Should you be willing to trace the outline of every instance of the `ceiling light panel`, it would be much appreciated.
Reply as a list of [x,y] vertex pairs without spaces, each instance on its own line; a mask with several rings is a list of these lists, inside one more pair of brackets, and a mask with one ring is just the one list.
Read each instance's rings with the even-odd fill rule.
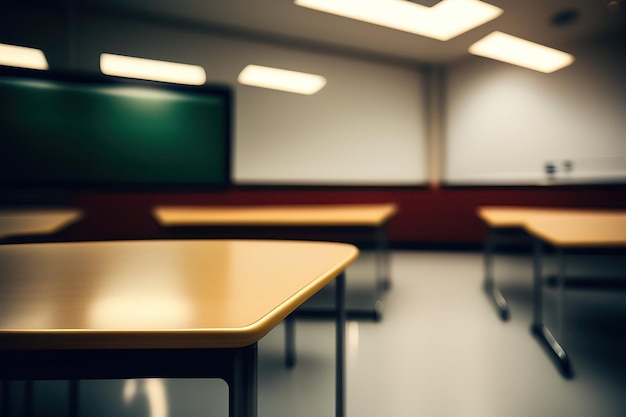
[[238,82],[245,85],[278,90],[308,95],[315,94],[326,85],[327,81],[323,76],[276,68],[254,65],[247,65],[241,72],[238,77]]
[[199,66],[179,63],[169,62],[140,58],[118,55],[103,53],[100,58],[100,64],[101,72],[107,75],[166,82],[181,84],[196,85],[203,85],[206,81],[206,74],[203,68]]
[[43,70],[48,70],[48,64],[44,53],[38,49],[6,44],[0,44],[0,65],[24,68]]
[[490,21],[502,14],[503,10],[497,7],[478,0],[444,0],[431,7],[429,7],[404,0],[293,0],[296,5],[361,21],[444,41],[451,39],[461,34]]
[[575,59],[573,55],[510,35],[497,31],[492,33],[470,46],[469,52],[475,55],[481,56],[497,60],[531,69],[545,73],[550,73],[563,68],[573,63]]

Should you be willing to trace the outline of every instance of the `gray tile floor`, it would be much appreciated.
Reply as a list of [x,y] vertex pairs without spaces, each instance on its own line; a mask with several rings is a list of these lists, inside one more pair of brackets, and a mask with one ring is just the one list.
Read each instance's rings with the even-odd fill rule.
[[[497,280],[512,309],[509,322],[501,322],[481,289],[483,270],[481,253],[413,251],[393,251],[392,256],[393,288],[385,295],[385,310],[382,322],[350,321],[347,326],[348,356],[347,415],[351,417],[410,416],[465,417],[591,416],[626,417],[626,291],[588,290],[567,290],[564,344],[573,361],[575,379],[563,379],[529,331],[531,312],[531,264],[527,257],[519,255],[500,256],[496,262]],[[283,367],[283,327],[279,326],[261,341],[259,347],[259,417],[314,417],[334,415],[334,325],[332,321],[302,320],[297,323],[298,364],[294,370]],[[227,386],[220,380],[146,380],[142,381],[81,381],[81,416],[111,416],[164,417],[227,416]],[[67,385],[63,382],[36,382],[36,416],[65,415]],[[350,294],[361,293],[371,285],[373,277],[368,275],[372,262],[367,253],[347,273]],[[625,259],[596,259],[573,262],[572,273],[594,269],[599,264],[611,273],[626,275]],[[19,403],[20,386],[13,383],[14,404]],[[546,306],[554,304],[554,290],[548,290]],[[553,318],[552,310],[548,309],[548,323]],[[17,405],[12,414],[20,415]]]

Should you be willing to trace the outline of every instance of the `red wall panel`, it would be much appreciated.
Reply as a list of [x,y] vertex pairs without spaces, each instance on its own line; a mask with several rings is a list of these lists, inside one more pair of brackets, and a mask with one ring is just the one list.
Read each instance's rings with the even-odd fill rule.
[[416,188],[357,188],[353,189],[331,188],[303,188],[299,189],[279,188],[235,188],[225,191],[205,193],[89,193],[77,194],[72,197],[73,204],[83,209],[86,215],[83,221],[70,228],[65,235],[71,239],[112,239],[153,238],[161,236],[159,228],[150,215],[150,208],[157,204],[181,205],[341,204],[360,203],[395,202],[399,208],[397,215],[391,220],[389,227],[389,239],[395,243],[480,243],[484,234],[484,225],[476,216],[476,208],[481,205],[508,205],[572,207],[626,208],[626,188],[619,187],[562,188],[550,187],[510,188],[446,188],[438,189]]

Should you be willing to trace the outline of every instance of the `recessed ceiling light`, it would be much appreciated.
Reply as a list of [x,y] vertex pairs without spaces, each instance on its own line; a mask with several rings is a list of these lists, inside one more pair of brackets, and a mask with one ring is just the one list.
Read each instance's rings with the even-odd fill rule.
[[314,94],[326,85],[327,81],[323,76],[276,68],[254,65],[247,65],[241,72],[238,77],[238,82],[242,84],[259,87],[309,95]]
[[294,4],[320,11],[358,20],[444,41],[448,40],[494,19],[504,11],[497,7],[478,0],[444,0],[431,7],[425,6],[404,0],[294,0]]
[[100,67],[103,74],[123,77],[193,85],[203,85],[206,81],[206,74],[203,68],[199,66],[179,63],[169,62],[140,58],[103,53],[100,58]]
[[0,65],[33,69],[44,70],[48,70],[48,64],[44,53],[38,49],[13,45],[4,44],[0,44]]
[[551,48],[507,34],[501,32],[495,31],[470,46],[469,52],[475,55],[482,56],[546,73],[550,73],[563,68],[573,63],[575,59],[571,54]]

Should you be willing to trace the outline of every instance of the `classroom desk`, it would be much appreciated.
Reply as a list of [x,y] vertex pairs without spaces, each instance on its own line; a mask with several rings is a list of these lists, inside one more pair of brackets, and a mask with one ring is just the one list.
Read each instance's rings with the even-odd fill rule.
[[[286,238],[280,233],[291,232],[288,238],[312,240],[326,240],[349,241],[351,236],[357,235],[369,238],[373,236],[376,242],[376,280],[373,306],[371,310],[364,310],[349,308],[347,313],[350,318],[366,317],[378,320],[382,317],[384,291],[390,287],[388,242],[386,228],[388,222],[397,211],[396,205],[391,203],[381,204],[310,205],[258,206],[158,206],[153,209],[153,215],[159,224],[170,232],[170,237],[203,237],[228,237],[247,238],[261,237],[271,239],[275,237]],[[334,313],[326,311],[308,311],[299,310],[299,314],[327,315]],[[309,232],[319,232],[312,238]]]
[[558,218],[573,213],[583,214],[602,213],[606,211],[592,210],[525,207],[507,206],[482,206],[477,209],[477,214],[487,227],[484,249],[484,289],[494,304],[502,320],[508,320],[510,313],[506,300],[495,283],[494,266],[497,245],[505,234],[510,231],[519,232],[524,232],[526,223],[535,218]]
[[542,269],[543,247],[545,243],[555,247],[558,265],[558,282],[559,304],[557,325],[562,337],[564,330],[563,292],[565,283],[567,252],[576,249],[605,248],[626,248],[626,212],[562,212],[557,216],[536,216],[529,219],[525,222],[525,230],[534,237],[533,256],[534,285],[533,290],[533,315],[532,332],[544,345],[555,361],[562,375],[568,378],[573,376],[570,360],[562,345],[543,321],[543,284]]
[[83,216],[79,210],[69,209],[26,209],[24,210],[0,210],[0,240],[16,237],[23,237],[36,238],[45,235],[50,235],[62,229],[79,220]]
[[[345,283],[343,271],[358,255],[358,249],[348,244],[323,242],[208,240],[177,240],[73,243],[41,243],[0,246],[0,380],[59,379],[63,380],[161,377],[222,378],[229,384],[229,416],[256,416],[257,342],[311,296],[333,280],[337,281],[336,416],[344,416],[345,374]],[[72,404],[77,404],[77,392],[70,392]],[[78,413],[76,406],[70,409],[75,417]]]

